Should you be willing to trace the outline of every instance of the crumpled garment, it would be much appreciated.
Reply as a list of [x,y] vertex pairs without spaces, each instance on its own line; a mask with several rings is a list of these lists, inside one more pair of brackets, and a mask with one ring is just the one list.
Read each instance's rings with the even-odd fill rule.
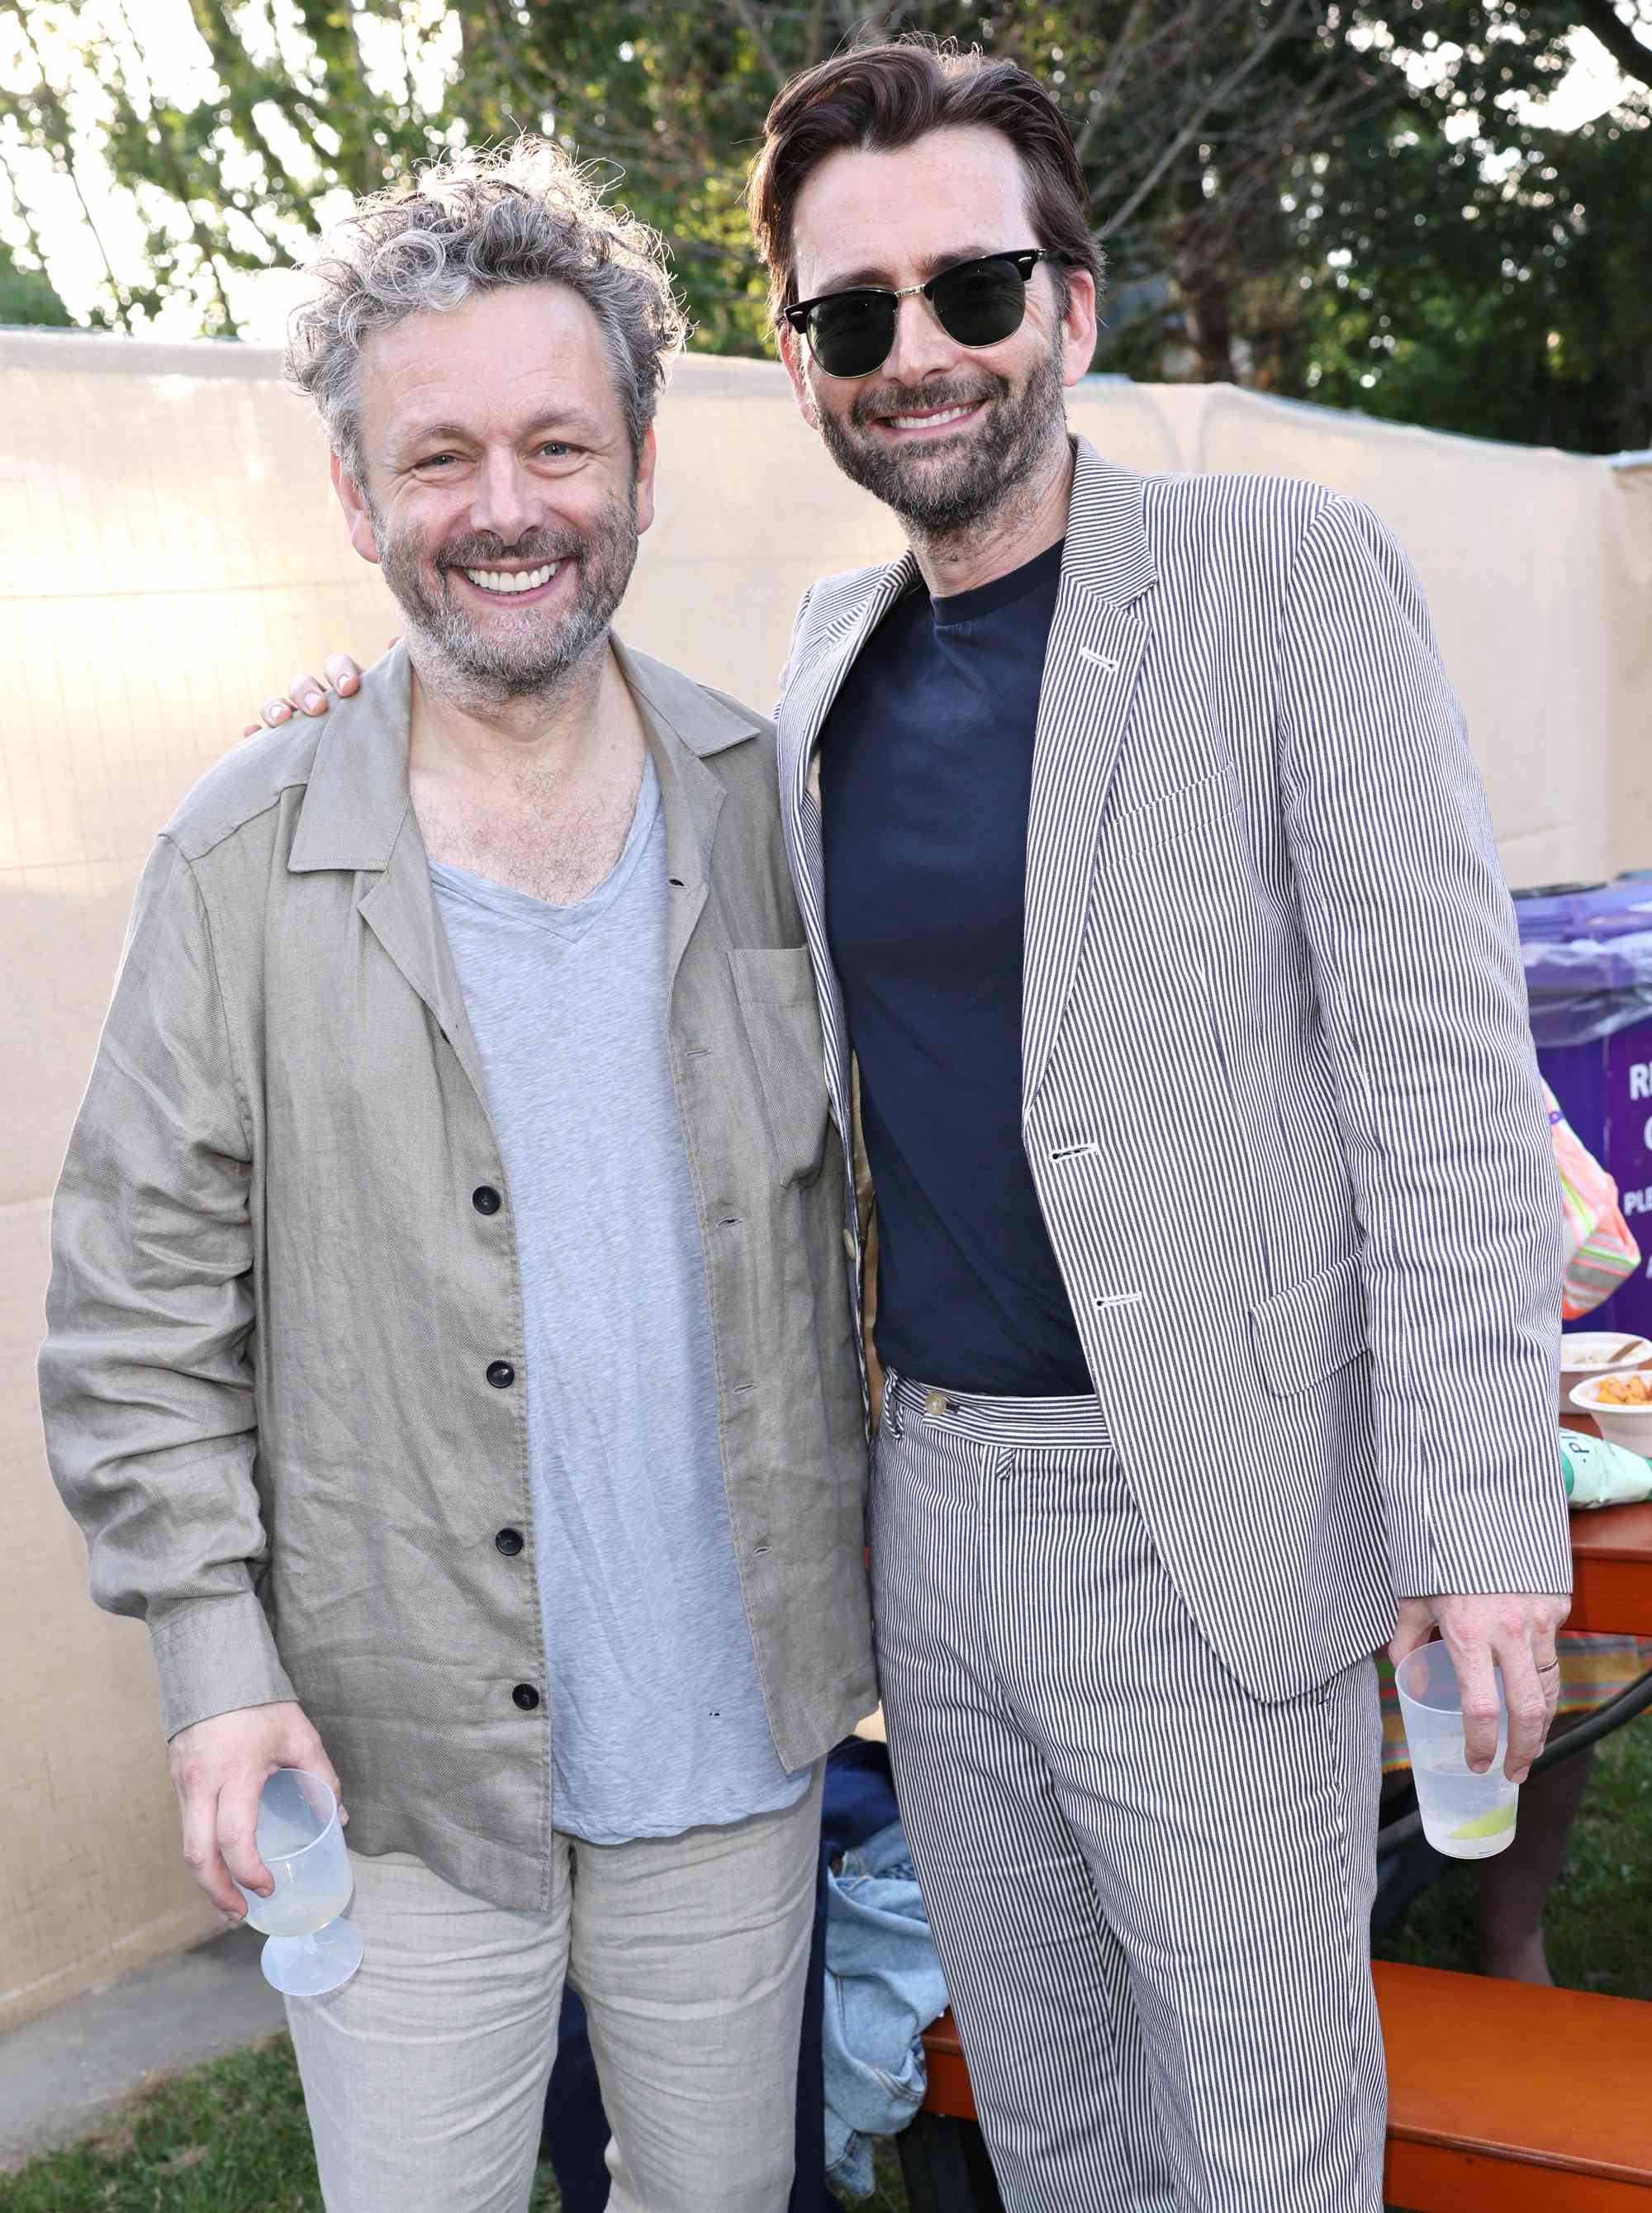
[[1563,1203],[1564,1266],[1562,1303],[1563,1321],[1578,1320],[1608,1299],[1640,1262],[1641,1252],[1620,1208],[1618,1186],[1573,1131],[1548,1084],[1544,1088]]
[[903,1830],[897,1820],[828,1865],[823,2034],[827,2175],[832,2187],[851,2197],[868,2197],[875,2187],[870,2137],[898,2133],[921,2107],[927,2087],[922,2033],[947,2007],[947,1993]]
[[1652,1462],[1631,1450],[1582,1433],[1562,1429],[1559,1433],[1559,1455],[1570,1508],[1579,1509],[1642,1502],[1652,1497]]

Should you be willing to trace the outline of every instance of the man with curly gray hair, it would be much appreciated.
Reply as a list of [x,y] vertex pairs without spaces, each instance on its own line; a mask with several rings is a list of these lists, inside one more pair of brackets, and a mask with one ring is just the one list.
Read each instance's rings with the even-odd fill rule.
[[844,1169],[827,1127],[820,1025],[779,824],[772,726],[619,641],[610,628],[653,511],[655,400],[683,325],[656,244],[554,149],[526,141],[363,204],[327,246],[291,339],[290,371],[321,411],[351,540],[397,596],[405,636],[329,721],[265,734],[223,760],[182,803],[145,871],[118,990],[59,1190],[42,1393],[54,1473],[88,1538],[95,1597],[151,1625],[189,1866],[229,1919],[271,1893],[255,1832],[260,1788],[277,1767],[309,1769],[349,1803],[360,1967],[289,2009],[329,2213],[524,2213],[565,1975],[581,1989],[611,2121],[614,2213],[779,2213],[791,2181],[797,2039],[810,1943],[822,1756],[874,1704],[862,1537],[865,1467],[860,1387],[844,1291]]
[[[592,657],[624,593],[652,506],[652,424],[661,385],[686,329],[654,235],[602,205],[587,177],[553,147],[523,140],[502,155],[466,155],[426,175],[417,192],[386,192],[363,204],[317,259],[315,296],[292,318],[286,366],[291,381],[315,401],[332,443],[334,477],[359,552],[381,564],[424,665],[425,679],[508,702],[571,679]],[[430,455],[418,461],[413,503],[398,508],[394,463],[410,466],[399,445],[382,482],[370,464],[363,387],[363,352],[371,349],[400,393],[426,382],[431,369],[424,341],[432,315],[486,330],[491,345],[504,294],[514,313],[526,289],[561,288],[559,344],[594,339],[610,373],[619,424],[607,423],[602,485],[594,503],[541,518],[512,545],[518,565],[499,571],[486,566],[500,550],[499,529],[473,521],[426,548],[424,486],[458,481],[462,455]],[[417,405],[406,429],[415,440],[446,428]],[[568,577],[524,585],[542,566],[568,564]],[[472,303],[494,302],[479,320]]]

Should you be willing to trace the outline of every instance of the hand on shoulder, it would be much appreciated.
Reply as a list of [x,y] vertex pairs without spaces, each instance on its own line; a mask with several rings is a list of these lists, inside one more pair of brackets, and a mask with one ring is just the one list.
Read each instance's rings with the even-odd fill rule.
[[265,727],[280,727],[297,710],[315,718],[325,715],[330,707],[329,687],[340,697],[348,697],[358,688],[363,671],[358,664],[348,654],[338,654],[325,661],[326,680],[302,673],[292,679],[286,695],[271,695],[259,706],[258,721],[245,727],[243,735],[251,736]]

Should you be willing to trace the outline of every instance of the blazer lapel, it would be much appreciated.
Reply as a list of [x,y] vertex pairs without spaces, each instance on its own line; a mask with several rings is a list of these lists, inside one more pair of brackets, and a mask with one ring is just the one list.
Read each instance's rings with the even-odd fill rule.
[[816,755],[826,717],[861,649],[893,604],[917,575],[917,563],[909,552],[874,576],[863,597],[850,605],[814,646],[807,661],[787,687],[778,709],[778,759],[786,846],[813,962],[826,1052],[826,1072],[834,1118],[846,1141],[851,1124],[850,1057],[841,990],[832,964],[826,931],[824,864]]
[[1037,721],[1028,834],[1023,1023],[1023,1114],[1031,1111],[1070,995],[1093,886],[1100,818],[1125,733],[1145,649],[1148,625],[1137,602],[1157,579],[1143,529],[1141,479],[1104,463],[1086,441],[1079,440],[1060,593],[1048,643]]
[[783,794],[789,811],[800,820],[808,801],[819,807],[815,754],[827,714],[865,642],[896,600],[917,576],[917,563],[910,551],[872,576],[862,597],[851,602],[811,648],[806,663],[788,686],[778,710]]

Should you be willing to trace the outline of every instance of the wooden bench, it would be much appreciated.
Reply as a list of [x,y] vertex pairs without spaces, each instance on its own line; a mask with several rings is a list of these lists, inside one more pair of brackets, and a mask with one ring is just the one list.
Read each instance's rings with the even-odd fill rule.
[[1652,2213],[1652,2003],[1382,1962],[1375,1969],[1391,2086],[1386,2195],[1411,2213]]
[[[1408,2213],[1652,2213],[1652,2004],[1379,1961],[1374,1970],[1387,2053],[1390,2099],[1385,2193],[1391,2206]],[[998,2198],[980,2151],[969,2077],[950,2013],[925,2035],[930,2080],[924,2109],[899,2140],[914,2213],[1000,2213]]]

